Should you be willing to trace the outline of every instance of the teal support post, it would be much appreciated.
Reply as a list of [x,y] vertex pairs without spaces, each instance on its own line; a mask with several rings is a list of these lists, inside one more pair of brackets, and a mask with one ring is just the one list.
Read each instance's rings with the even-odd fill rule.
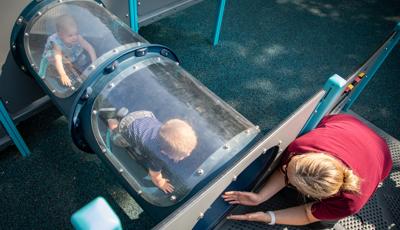
[[138,15],[137,0],[129,0],[128,2],[129,6],[130,24],[131,28],[134,32],[138,33],[139,28],[138,21]]
[[332,75],[325,84],[323,88],[326,92],[324,97],[321,100],[317,106],[313,114],[312,114],[300,133],[300,135],[308,132],[316,127],[321,120],[332,108],[337,101],[346,86],[346,80],[336,74]]
[[218,12],[217,19],[214,36],[213,44],[214,46],[218,44],[222,23],[224,12],[226,1],[227,0],[219,0]]
[[0,121],[3,126],[10,137],[24,158],[31,154],[28,148],[23,139],[19,133],[8,113],[6,109],[1,100],[0,101]]
[[76,230],[122,230],[121,222],[120,220],[108,203],[103,197],[98,197],[80,209],[71,216],[71,222],[73,226]]
[[349,97],[346,103],[343,108],[343,111],[348,111],[364,89],[368,83],[372,78],[375,74],[386,58],[399,41],[400,39],[400,21],[396,26],[393,33],[394,33],[392,37],[387,41],[374,61],[370,64],[368,69],[365,71],[365,75],[360,83],[355,88],[352,93]]

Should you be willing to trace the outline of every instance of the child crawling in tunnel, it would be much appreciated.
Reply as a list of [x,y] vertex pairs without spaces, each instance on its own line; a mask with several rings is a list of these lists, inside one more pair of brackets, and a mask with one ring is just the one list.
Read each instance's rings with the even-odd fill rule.
[[112,139],[113,143],[121,147],[132,147],[151,156],[146,158],[145,165],[147,167],[149,176],[154,184],[165,193],[170,193],[174,191],[174,187],[166,177],[162,174],[164,164],[172,168],[180,161],[190,156],[197,144],[197,137],[195,131],[187,122],[180,119],[171,119],[162,124],[151,111],[136,111],[130,113],[122,118],[120,122],[116,119],[108,119],[108,127],[113,131]]
[[57,32],[48,37],[43,54],[43,59],[48,61],[47,74],[51,77],[57,76],[62,85],[70,87],[76,82],[80,82],[79,77],[85,68],[96,59],[96,53],[92,45],[88,42],[79,34],[77,22],[75,20],[72,16],[64,14],[60,16],[56,19],[56,30]]

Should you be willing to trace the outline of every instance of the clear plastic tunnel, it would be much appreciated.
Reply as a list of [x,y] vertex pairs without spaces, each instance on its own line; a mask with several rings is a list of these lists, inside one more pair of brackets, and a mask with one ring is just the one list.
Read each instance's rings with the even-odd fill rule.
[[24,49],[31,66],[41,78],[50,91],[56,96],[60,98],[66,98],[73,94],[82,84],[86,80],[93,69],[113,54],[113,50],[118,48],[120,49],[127,45],[136,46],[146,42],[143,38],[131,31],[129,27],[94,1],[89,1],[81,0],[79,1],[60,1],[49,4],[36,13],[35,17],[30,21],[25,30],[24,37]]
[[48,94],[54,103],[69,118],[71,135],[75,144],[84,151],[97,153],[114,171],[145,210],[149,209],[154,212],[153,208],[166,207],[159,216],[165,216],[196,187],[200,189],[207,181],[212,179],[213,172],[224,169],[227,162],[234,158],[259,132],[258,128],[211,92],[181,67],[175,54],[165,46],[150,44],[104,8],[101,4],[90,0],[65,0],[63,1],[33,1],[24,9],[14,27],[11,42],[14,57],[23,69],[31,74]]
[[[152,204],[159,206],[168,206],[174,204],[188,194],[194,186],[228,161],[252,140],[258,132],[258,128],[251,123],[196,81],[176,63],[166,58],[152,57],[137,63],[132,67],[124,70],[104,87],[96,98],[92,113],[92,125],[96,140],[100,146],[105,146],[108,157],[113,158],[120,162],[122,169],[127,171],[126,178],[139,194]],[[167,195],[153,183],[148,170],[159,171],[174,187],[174,191]],[[182,130],[187,133],[180,136],[181,140],[164,140],[175,135],[162,130],[169,124],[169,130]],[[170,121],[183,121],[191,128],[184,127]],[[118,120],[118,126],[112,130],[111,121]],[[190,145],[182,146],[182,155],[176,152],[179,145]],[[176,149],[170,147],[171,143],[178,146]]]

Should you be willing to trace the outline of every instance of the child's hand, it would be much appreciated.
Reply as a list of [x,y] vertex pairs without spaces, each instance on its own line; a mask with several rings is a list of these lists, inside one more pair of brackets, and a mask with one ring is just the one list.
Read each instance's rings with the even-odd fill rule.
[[119,123],[118,120],[114,119],[109,119],[107,120],[109,129],[113,130],[117,128]]
[[171,184],[170,184],[168,179],[163,179],[162,181],[161,179],[157,185],[164,193],[169,194],[167,193],[172,193],[174,190],[174,186]]
[[67,75],[61,75],[61,82],[64,86],[68,86],[68,87],[72,85],[71,82],[71,81]]

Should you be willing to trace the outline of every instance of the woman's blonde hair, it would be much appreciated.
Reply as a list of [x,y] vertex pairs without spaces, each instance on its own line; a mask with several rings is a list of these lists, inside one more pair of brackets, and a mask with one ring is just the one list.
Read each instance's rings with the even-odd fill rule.
[[329,155],[322,153],[305,153],[307,154],[297,155],[294,164],[294,171],[290,182],[302,193],[316,199],[321,199],[330,197],[336,194],[340,191],[345,191],[353,193],[360,194],[360,178],[357,176],[346,166],[339,160]]

